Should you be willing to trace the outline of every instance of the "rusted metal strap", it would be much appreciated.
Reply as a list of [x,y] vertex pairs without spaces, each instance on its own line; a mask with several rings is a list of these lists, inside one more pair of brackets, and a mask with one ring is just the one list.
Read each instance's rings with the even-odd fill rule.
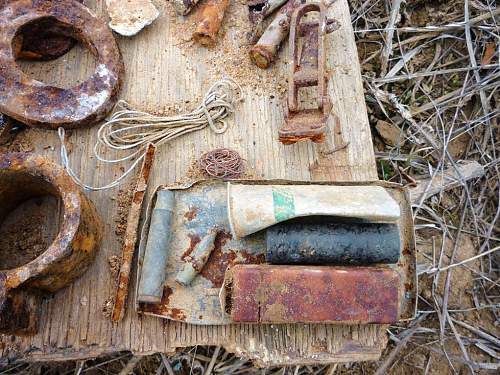
[[221,296],[221,302],[225,311],[236,322],[261,323],[340,323],[344,324],[373,323],[395,323],[398,319],[402,287],[400,275],[392,268],[372,267],[325,267],[303,266],[245,265],[236,265],[227,271]]
[[[111,31],[103,21],[98,18],[85,6],[74,0],[40,0],[36,1],[24,0],[15,0],[0,9],[0,112],[29,126],[50,128],[54,129],[59,127],[72,128],[92,124],[106,116],[114,105],[120,88],[124,69],[120,51]],[[65,89],[45,84],[31,78],[24,74],[16,62],[16,53],[25,50],[15,44],[20,41],[17,36],[27,27],[42,22],[45,28],[50,26],[55,34],[80,40],[97,57],[96,71],[84,82],[74,87]]]
[[[289,79],[288,94],[285,105],[285,124],[279,131],[279,140],[284,144],[292,144],[299,141],[310,140],[314,142],[323,142],[326,123],[331,110],[331,102],[327,92],[328,79],[325,69],[325,35],[335,29],[336,23],[332,20],[328,20],[326,14],[326,6],[322,3],[307,3],[295,9],[291,21],[289,41],[290,46]],[[306,109],[300,109],[298,99],[300,88],[317,86],[316,108]],[[307,22],[301,21],[308,15],[319,11],[319,19],[315,22]],[[299,45],[299,38],[303,40]]]
[[125,306],[128,294],[131,267],[134,254],[135,245],[137,240],[137,233],[140,217],[142,205],[154,159],[155,147],[151,142],[147,148],[142,167],[138,177],[128,217],[127,224],[122,252],[122,261],[118,278],[118,283],[113,310],[111,317],[112,321],[117,322],[123,318],[125,310]]

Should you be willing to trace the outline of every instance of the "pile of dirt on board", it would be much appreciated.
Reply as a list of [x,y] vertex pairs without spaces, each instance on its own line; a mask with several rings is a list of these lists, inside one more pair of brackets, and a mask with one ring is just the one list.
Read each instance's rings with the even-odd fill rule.
[[52,221],[52,217],[59,217],[53,214],[57,208],[57,200],[52,197],[43,197],[39,198],[35,198],[23,203],[7,215],[0,223],[0,269],[11,269],[25,264],[34,259],[44,252],[49,247],[57,232],[58,223]]

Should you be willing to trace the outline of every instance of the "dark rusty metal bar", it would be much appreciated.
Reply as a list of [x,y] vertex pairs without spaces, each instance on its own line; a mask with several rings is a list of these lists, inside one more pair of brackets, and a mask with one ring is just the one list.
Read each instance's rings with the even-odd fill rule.
[[137,181],[132,200],[131,206],[129,211],[123,247],[122,248],[122,257],[120,271],[118,277],[118,283],[113,310],[111,317],[112,321],[117,322],[123,318],[125,310],[125,306],[128,294],[131,268],[137,237],[137,233],[141,212],[143,202],[150,174],[154,160],[155,148],[154,144],[148,144],[143,163]]
[[[64,170],[64,169],[45,158],[27,153],[6,153],[0,155],[0,224],[11,213],[28,200],[37,197],[50,195],[58,199],[63,211],[59,225],[59,231],[47,249],[33,259],[27,260],[23,259],[18,265],[0,271],[0,332],[15,334],[35,334],[38,315],[39,294],[56,292],[84,273],[94,258],[102,237],[102,224],[95,208]],[[9,254],[9,249],[2,248],[2,256],[18,256],[15,254]]]
[[225,12],[229,4],[229,0],[207,0],[207,2],[203,4],[203,8],[201,12],[201,19],[197,26],[195,31],[193,34],[193,39],[198,43],[209,48],[215,46],[217,35],[222,24]]
[[267,244],[266,261],[273,264],[313,264],[322,265],[326,264],[347,265],[392,264],[398,263],[401,248],[399,228],[397,224],[380,223],[327,221],[323,217],[320,222],[306,223],[302,221],[285,222],[273,226],[267,229],[266,238]]
[[[74,38],[60,35],[57,25],[51,21],[42,19],[26,25],[16,36],[14,47],[16,57],[20,59],[39,60],[49,60],[57,58],[65,54],[75,45],[76,41]],[[13,3],[17,0],[0,0],[0,9],[7,6],[11,3]],[[75,0],[79,2],[83,4],[83,0]]]
[[400,275],[392,268],[372,267],[340,267],[249,265],[234,265],[226,274],[221,300],[224,310],[235,322],[258,323],[340,323],[344,324],[395,323],[398,319],[402,288]]
[[[325,35],[335,29],[335,22],[327,20],[325,4],[321,3],[307,3],[299,7],[294,11],[291,22],[289,39],[290,47],[290,62],[288,95],[285,105],[285,125],[279,129],[279,140],[284,144],[292,144],[299,141],[310,140],[314,142],[323,142],[326,125],[331,109],[331,102],[327,92],[328,79],[325,69]],[[298,97],[300,88],[317,86],[317,99],[316,108],[308,109],[299,109]],[[302,22],[303,18],[311,13],[319,12],[319,18],[317,22]],[[301,37],[303,41],[301,47],[298,43]]]
[[[17,0],[0,9],[0,112],[30,126],[50,128],[54,129],[59,127],[72,128],[92,124],[106,116],[113,107],[118,94],[124,69],[120,52],[112,33],[104,22],[98,18],[86,7],[74,0],[39,0],[35,1],[25,0]],[[16,53],[23,49],[16,46],[17,35],[34,22],[43,22],[56,29],[58,35],[78,39],[96,56],[97,64],[94,74],[84,82],[72,88],[66,89],[44,84],[25,75],[16,62]]]

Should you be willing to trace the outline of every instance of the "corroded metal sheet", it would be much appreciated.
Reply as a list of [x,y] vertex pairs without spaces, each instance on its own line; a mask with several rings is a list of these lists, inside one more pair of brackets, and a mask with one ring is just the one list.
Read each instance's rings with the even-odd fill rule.
[[[175,194],[175,209],[171,218],[171,235],[162,297],[160,303],[138,303],[138,311],[171,319],[196,324],[227,324],[231,321],[222,311],[219,301],[219,292],[223,283],[225,272],[228,267],[237,263],[264,263],[265,238],[263,233],[248,237],[243,240],[235,240],[230,233],[226,206],[227,192],[225,183],[215,181],[195,185],[188,189],[172,190]],[[196,277],[186,286],[180,284],[176,279],[179,274],[190,261],[197,246],[215,227],[217,229],[212,252]],[[143,254],[146,240],[141,239],[141,251]]]
[[[172,220],[172,234],[161,303],[157,304],[136,304],[137,312],[195,324],[219,325],[231,323],[231,318],[222,311],[219,296],[226,269],[237,264],[262,264],[265,259],[266,243],[265,233],[261,231],[236,240],[232,235],[227,217],[227,190],[226,183],[222,181],[200,181],[190,184],[178,184],[170,186],[161,186],[157,189],[169,189],[175,192],[176,205]],[[407,194],[399,185],[381,182],[334,183],[328,182],[311,182],[276,180],[241,180],[232,182],[253,186],[257,189],[266,185],[279,185],[291,187],[316,185],[326,187],[378,186],[385,189],[400,207],[401,213],[396,223],[400,229],[401,245],[401,256],[397,265],[388,265],[388,269],[394,269],[401,277],[403,294],[399,300],[400,319],[410,319],[415,315],[416,301],[415,247],[411,211]],[[174,280],[202,238],[215,227],[219,229],[214,245],[214,249],[203,269],[188,287],[182,286]],[[147,218],[140,244],[139,269],[140,276],[149,222]],[[151,212],[152,199],[146,212]]]
[[[39,0],[35,1],[25,0],[16,0],[0,8],[0,112],[30,126],[53,128],[63,127],[68,128],[90,125],[106,116],[114,105],[120,88],[124,69],[120,51],[111,31],[104,22],[95,16],[88,8],[74,0]],[[34,22],[48,22],[53,28],[57,28],[57,34],[80,40],[96,57],[96,70],[87,80],[74,87],[66,89],[45,84],[26,75],[16,63],[16,53],[23,49],[16,46],[17,36],[25,27]]]
[[254,323],[341,323],[345,324],[372,323],[393,323],[398,320],[402,287],[401,277],[396,270],[390,268],[374,267],[338,267],[274,265],[236,265],[227,271],[221,300],[225,311],[235,322]]
[[[69,284],[86,270],[94,258],[102,236],[102,225],[95,208],[62,168],[45,158],[26,153],[0,153],[0,224],[15,209],[30,198],[50,195],[59,200],[63,213],[58,232],[48,248],[35,258],[4,270],[0,270],[0,332],[4,333],[27,334],[34,333],[36,327],[38,294],[45,292],[54,292]],[[9,249],[2,249],[2,256],[19,256],[16,254],[8,254]]]

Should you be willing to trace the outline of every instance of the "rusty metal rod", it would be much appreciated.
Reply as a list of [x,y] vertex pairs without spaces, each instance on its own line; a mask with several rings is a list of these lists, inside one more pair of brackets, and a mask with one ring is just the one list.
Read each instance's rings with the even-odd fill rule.
[[112,321],[117,322],[123,318],[125,310],[125,306],[128,294],[128,289],[130,278],[130,274],[137,236],[137,232],[141,211],[142,205],[154,159],[155,147],[151,142],[147,147],[147,149],[141,170],[138,177],[128,217],[124,243],[122,250],[122,261],[118,278],[118,283],[113,310],[111,317]]
[[290,27],[290,20],[295,9],[302,4],[302,0],[289,0],[279,11],[277,15],[269,25],[257,43],[254,45],[250,51],[250,58],[254,64],[263,69],[268,68],[276,58],[279,48],[281,44],[288,34]]
[[229,4],[229,0],[208,0],[204,5],[201,15],[201,20],[198,24],[196,29],[193,35],[193,39],[198,43],[204,46],[211,47],[215,45],[216,41],[216,37],[219,30],[220,29],[225,12]]

